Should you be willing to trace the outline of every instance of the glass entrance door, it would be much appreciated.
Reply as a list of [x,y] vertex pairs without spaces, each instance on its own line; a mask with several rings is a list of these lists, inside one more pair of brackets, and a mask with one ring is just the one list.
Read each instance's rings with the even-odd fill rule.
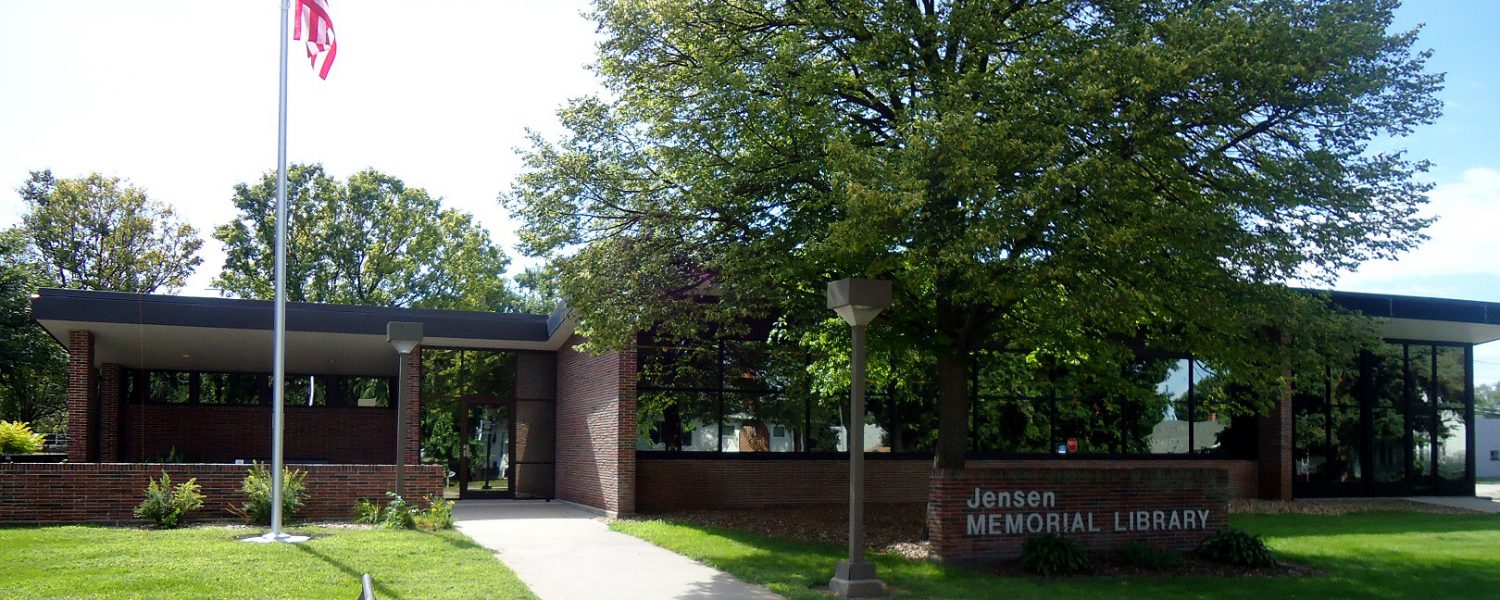
[[461,400],[459,409],[461,414],[461,441],[460,498],[504,498],[513,496],[514,473],[513,462],[515,424],[513,417],[513,405],[510,401],[485,397],[469,397]]

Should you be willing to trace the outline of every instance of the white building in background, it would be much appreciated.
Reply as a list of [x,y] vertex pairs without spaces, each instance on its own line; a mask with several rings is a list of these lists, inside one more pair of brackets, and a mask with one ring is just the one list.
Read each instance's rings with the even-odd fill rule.
[[1500,415],[1475,415],[1475,455],[1476,477],[1483,478],[1500,478]]

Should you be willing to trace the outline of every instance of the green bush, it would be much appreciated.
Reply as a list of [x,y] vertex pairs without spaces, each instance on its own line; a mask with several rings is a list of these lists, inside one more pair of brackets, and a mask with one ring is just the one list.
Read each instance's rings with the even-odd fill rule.
[[1134,540],[1114,549],[1114,554],[1117,559],[1125,564],[1152,571],[1166,571],[1174,569],[1180,564],[1181,554],[1174,550],[1152,546],[1138,540]]
[[356,501],[355,506],[355,522],[359,524],[373,525],[377,525],[381,524],[384,518],[383,507],[379,504],[363,498]]
[[154,527],[163,529],[176,527],[180,525],[187,513],[199,509],[203,506],[203,497],[195,477],[173,488],[169,474],[163,472],[160,480],[151,480],[145,492],[145,500],[132,512],[136,517],[150,520]]
[[44,446],[45,438],[43,434],[33,432],[27,423],[16,421],[0,421],[0,454],[22,454],[39,452]]
[[1027,538],[1020,559],[1021,565],[1028,570],[1046,576],[1078,573],[1087,568],[1087,554],[1077,542],[1054,534],[1045,534]]
[[1271,567],[1277,565],[1275,555],[1258,535],[1231,528],[1217,533],[1202,542],[1196,552],[1204,558],[1217,562],[1234,565],[1256,567]]
[[[246,498],[246,502],[234,512],[251,524],[260,525],[269,525],[271,520],[272,494],[272,475],[266,465],[257,462],[248,470],[241,489]],[[305,503],[307,496],[304,484],[306,472],[301,470],[293,470],[284,467],[282,481],[282,521],[290,521]]]
[[392,492],[386,492],[390,499],[385,507],[363,498],[355,503],[356,523],[374,525],[389,529],[415,529],[428,530],[451,529],[453,525],[452,507],[454,503],[440,498],[426,497],[427,508],[423,509]]
[[454,525],[453,514],[454,501],[429,496],[425,498],[428,505],[427,509],[416,516],[416,524],[419,529],[429,530],[452,529]]

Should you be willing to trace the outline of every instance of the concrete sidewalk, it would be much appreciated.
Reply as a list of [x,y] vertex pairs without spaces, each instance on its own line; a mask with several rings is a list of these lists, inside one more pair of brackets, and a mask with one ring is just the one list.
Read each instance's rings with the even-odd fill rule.
[[1410,497],[1409,500],[1491,514],[1500,514],[1500,484],[1476,484],[1476,495],[1472,497],[1459,497],[1455,496],[1439,497]]
[[704,599],[761,600],[780,599],[779,595],[633,537],[611,531],[593,514],[559,502],[524,501],[461,500],[454,509],[457,529],[494,552],[543,600],[648,599]]

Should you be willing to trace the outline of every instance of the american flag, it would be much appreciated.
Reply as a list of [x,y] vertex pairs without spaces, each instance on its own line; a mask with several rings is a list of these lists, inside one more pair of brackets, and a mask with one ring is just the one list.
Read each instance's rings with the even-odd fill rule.
[[[307,33],[306,42],[307,55],[313,68],[318,70],[319,77],[326,80],[337,53],[337,46],[332,23],[328,11],[328,0],[297,0],[293,40],[303,40],[304,27]],[[318,64],[320,56],[326,53],[320,66]]]

